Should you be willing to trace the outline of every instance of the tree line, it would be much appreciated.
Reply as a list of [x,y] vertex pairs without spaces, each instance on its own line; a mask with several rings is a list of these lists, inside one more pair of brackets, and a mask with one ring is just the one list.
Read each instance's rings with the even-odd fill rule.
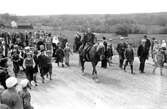
[[10,25],[11,20],[12,21],[16,21],[18,23],[28,23],[33,25],[34,26],[49,26],[54,28],[57,30],[64,30],[81,31],[85,31],[88,27],[92,29],[92,31],[99,33],[113,33],[125,35],[130,34],[148,34],[146,33],[155,34],[166,34],[167,32],[167,13],[144,13],[142,14],[129,14],[113,15],[109,14],[101,15],[60,15],[40,16],[19,16],[7,14],[1,14],[0,17],[0,24]]

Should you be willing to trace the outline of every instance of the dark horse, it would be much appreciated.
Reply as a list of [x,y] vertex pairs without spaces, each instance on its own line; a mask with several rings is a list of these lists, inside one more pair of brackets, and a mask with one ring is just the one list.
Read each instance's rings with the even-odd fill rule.
[[86,51],[85,55],[86,59],[84,60],[81,54],[82,52],[82,47],[80,47],[79,52],[79,56],[80,62],[82,69],[81,69],[84,74],[84,68],[85,70],[84,63],[87,62],[91,62],[92,64],[93,69],[92,74],[93,77],[92,78],[96,81],[98,81],[97,73],[96,66],[100,60],[101,61],[104,57],[104,49],[105,51],[104,46],[102,43],[98,43],[94,44],[91,48],[90,46],[89,50]]

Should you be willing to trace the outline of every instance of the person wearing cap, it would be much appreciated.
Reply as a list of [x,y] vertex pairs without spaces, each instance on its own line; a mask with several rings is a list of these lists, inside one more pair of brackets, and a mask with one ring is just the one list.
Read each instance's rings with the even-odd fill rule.
[[120,43],[118,43],[116,49],[118,53],[119,57],[119,67],[122,69],[125,57],[124,54],[126,47],[127,49],[127,44],[125,42],[124,37],[120,37]]
[[25,79],[22,79],[24,80],[20,80],[22,81],[20,82],[22,90],[18,92],[22,100],[23,104],[23,108],[26,109],[34,109],[31,105],[31,97],[30,93],[28,89],[30,87],[29,84],[29,80]]
[[10,109],[23,109],[23,103],[16,89],[16,87],[18,83],[17,79],[15,77],[11,77],[6,80],[6,85],[8,89],[4,90],[1,95],[1,102],[2,104],[6,104]]
[[138,48],[137,53],[137,54],[139,58],[140,63],[139,70],[140,73],[144,73],[145,63],[145,62],[148,57],[148,49],[145,44],[146,44],[146,40],[144,38],[143,40],[142,38],[141,43]]
[[131,74],[134,74],[133,69],[134,55],[134,50],[132,46],[132,44],[128,43],[128,46],[126,50],[125,51],[125,58],[126,60],[124,66],[124,71],[126,71],[126,68],[129,62],[130,65],[131,71]]
[[23,66],[25,69],[25,73],[27,78],[30,82],[33,81],[33,76],[35,64],[34,60],[32,56],[32,54],[30,51],[28,54],[27,52],[27,57],[25,58],[23,62]]

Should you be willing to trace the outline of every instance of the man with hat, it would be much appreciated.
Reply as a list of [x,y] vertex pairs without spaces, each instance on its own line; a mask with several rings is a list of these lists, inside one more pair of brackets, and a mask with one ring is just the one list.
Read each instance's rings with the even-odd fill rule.
[[17,79],[15,77],[11,77],[6,80],[6,85],[8,89],[7,89],[4,91],[3,92],[1,95],[1,102],[2,104],[6,104],[10,109],[23,109],[23,104],[21,99],[18,93],[17,92],[16,87],[18,83]]
[[97,38],[96,38],[95,34],[92,33],[90,28],[89,27],[87,31],[84,35],[82,41],[82,50],[81,55],[83,58],[84,61],[86,57],[85,58],[85,54],[89,49],[91,47],[97,42]]
[[145,62],[148,57],[148,49],[145,44],[146,44],[146,40],[144,39],[142,39],[141,42],[140,46],[138,47],[137,54],[139,58],[140,62],[140,64],[139,69],[140,73],[144,73]]
[[120,37],[120,41],[121,39],[120,43],[118,43],[116,50],[117,50],[119,57],[119,66],[122,70],[122,68],[124,61],[125,57],[124,56],[125,50],[127,47],[127,45],[124,40],[124,37]]

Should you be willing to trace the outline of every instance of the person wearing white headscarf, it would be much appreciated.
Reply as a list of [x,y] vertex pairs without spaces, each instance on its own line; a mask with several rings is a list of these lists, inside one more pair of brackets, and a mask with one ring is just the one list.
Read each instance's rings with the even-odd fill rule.
[[68,66],[70,66],[69,61],[70,54],[72,54],[72,52],[71,48],[70,48],[68,43],[66,43],[66,47],[64,49],[65,60],[65,64]]
[[2,104],[6,104],[10,109],[23,109],[23,104],[21,99],[18,93],[17,92],[16,87],[18,83],[17,79],[14,77],[9,77],[6,81],[6,85],[8,89],[7,89],[4,91],[3,92],[1,95],[1,102]]

